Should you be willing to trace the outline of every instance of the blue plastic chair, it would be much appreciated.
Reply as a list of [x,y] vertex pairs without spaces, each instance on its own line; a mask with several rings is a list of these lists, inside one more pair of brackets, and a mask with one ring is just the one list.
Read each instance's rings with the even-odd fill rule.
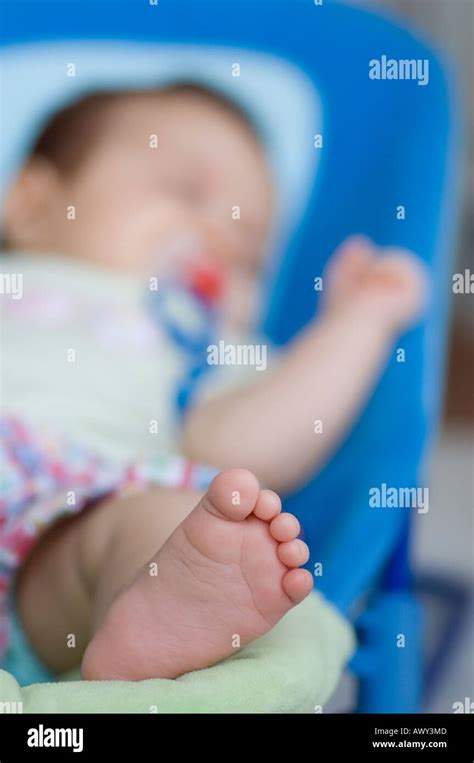
[[[450,286],[450,267],[455,221],[459,132],[451,84],[437,53],[395,21],[329,0],[319,7],[310,0],[235,0],[228,4],[218,0],[161,0],[153,10],[146,1],[116,0],[112,3],[3,0],[3,44],[58,39],[117,39],[235,46],[271,53],[298,65],[315,84],[324,104],[324,141],[318,173],[305,216],[271,288],[265,330],[271,340],[283,345],[313,316],[315,307],[314,277],[320,275],[328,258],[343,238],[356,232],[368,235],[379,244],[404,246],[416,252],[426,263],[431,274],[434,297],[424,323],[398,341],[406,354],[405,364],[392,359],[358,424],[324,471],[285,503],[299,516],[312,551],[309,569],[322,562],[323,575],[316,578],[317,586],[343,613],[356,619],[361,645],[352,665],[359,679],[358,712],[414,712],[419,709],[422,679],[421,650],[422,617],[412,590],[409,550],[412,523],[405,510],[373,510],[368,505],[369,488],[385,483],[396,488],[422,485],[425,459],[439,419]],[[397,59],[429,59],[430,83],[422,87],[415,81],[374,81],[368,78],[368,61],[385,54]],[[406,209],[406,220],[397,220],[395,208],[402,203]],[[397,634],[405,636],[405,648],[397,648]]]

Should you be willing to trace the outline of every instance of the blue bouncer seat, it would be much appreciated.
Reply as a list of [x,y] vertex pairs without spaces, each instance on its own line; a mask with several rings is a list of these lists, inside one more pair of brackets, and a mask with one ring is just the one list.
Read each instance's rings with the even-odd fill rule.
[[[459,133],[451,81],[437,53],[396,21],[329,0],[321,4],[308,0],[201,0],[117,1],[113,2],[4,0],[3,50],[11,50],[47,40],[49,45],[79,41],[121,41],[141,45],[186,46],[205,51],[219,46],[229,71],[233,63],[263,54],[268,62],[285,62],[311,84],[315,94],[303,129],[293,113],[289,81],[285,73],[266,93],[268,110],[286,103],[278,119],[286,121],[289,150],[281,172],[283,202],[288,213],[274,260],[279,265],[269,269],[270,284],[263,326],[267,337],[282,346],[314,315],[318,295],[312,286],[340,241],[354,233],[363,233],[382,245],[398,245],[415,251],[425,262],[431,275],[432,299],[423,324],[398,340],[397,347],[405,350],[405,362],[397,362],[395,352],[359,422],[329,464],[299,492],[286,500],[286,507],[298,515],[313,553],[308,568],[317,570],[316,585],[345,614],[355,620],[361,643],[352,665],[359,683],[358,712],[415,712],[419,707],[422,684],[421,643],[422,617],[412,590],[408,545],[414,524],[424,518],[411,509],[371,509],[368,490],[385,484],[395,488],[425,486],[427,455],[439,420],[455,221]],[[369,61],[384,55],[397,59],[426,59],[429,63],[429,82],[423,85],[413,81],[369,79]],[[232,81],[242,101],[255,85],[243,66],[239,77]],[[210,58],[199,73],[212,82],[217,59]],[[177,57],[167,74],[182,72],[184,58]],[[279,153],[277,138],[273,148],[278,165]],[[406,212],[402,220],[396,209],[402,205]],[[294,202],[299,180],[299,203]],[[307,160],[301,162],[301,143]]]

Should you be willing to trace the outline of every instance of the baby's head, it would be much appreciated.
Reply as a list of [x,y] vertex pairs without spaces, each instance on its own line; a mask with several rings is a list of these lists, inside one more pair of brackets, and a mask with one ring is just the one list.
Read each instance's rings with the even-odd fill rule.
[[260,266],[270,225],[273,200],[271,176],[257,131],[243,110],[216,92],[193,84],[183,83],[158,90],[95,93],[62,110],[49,121],[36,143],[29,158],[11,188],[6,201],[4,233],[9,249],[55,253],[92,262],[103,266],[144,273],[158,269],[178,237],[189,237],[204,256],[222,264],[226,271],[238,279],[253,279]]

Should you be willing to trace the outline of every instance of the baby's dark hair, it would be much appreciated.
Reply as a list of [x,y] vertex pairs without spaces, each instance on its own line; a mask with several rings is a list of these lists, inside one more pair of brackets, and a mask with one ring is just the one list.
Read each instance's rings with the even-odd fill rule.
[[55,166],[62,175],[70,175],[78,169],[93,145],[99,138],[105,127],[105,120],[110,107],[126,98],[151,98],[186,95],[199,97],[232,115],[244,125],[258,142],[262,143],[262,137],[250,114],[241,106],[217,90],[189,81],[180,81],[163,87],[127,90],[102,90],[89,93],[55,113],[47,122],[32,147],[30,157],[43,157]]

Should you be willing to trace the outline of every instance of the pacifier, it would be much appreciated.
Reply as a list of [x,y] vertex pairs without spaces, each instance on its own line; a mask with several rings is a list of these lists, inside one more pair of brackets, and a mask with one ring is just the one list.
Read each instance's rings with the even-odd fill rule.
[[169,262],[167,269],[167,279],[180,284],[211,309],[215,309],[223,295],[226,280],[225,268],[219,260],[208,254],[208,246],[203,238],[195,233],[184,233],[177,236],[168,244],[167,251]]
[[183,276],[185,281],[193,293],[209,305],[214,307],[220,300],[224,290],[225,277],[223,268],[221,264],[212,260],[203,258],[199,258],[186,264]]
[[187,232],[174,237],[166,246],[166,263],[159,287],[151,305],[152,312],[157,321],[176,347],[185,353],[188,361],[185,375],[178,387],[175,398],[178,411],[181,415],[189,405],[198,381],[211,368],[207,362],[207,349],[215,340],[218,311],[226,284],[226,276],[225,269],[218,258],[209,255],[209,246],[205,239],[194,233]]

